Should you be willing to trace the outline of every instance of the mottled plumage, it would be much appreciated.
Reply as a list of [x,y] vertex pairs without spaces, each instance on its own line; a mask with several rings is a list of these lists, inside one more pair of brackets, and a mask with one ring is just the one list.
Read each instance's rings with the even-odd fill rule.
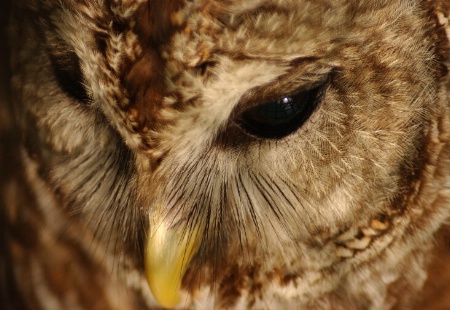
[[306,0],[176,0],[160,1],[132,0],[24,0],[3,3],[4,40],[2,63],[1,132],[0,176],[1,303],[12,309],[151,309],[159,306],[200,309],[403,309],[449,305],[450,267],[444,262],[450,251],[448,227],[450,208],[449,4],[443,0],[366,1]]

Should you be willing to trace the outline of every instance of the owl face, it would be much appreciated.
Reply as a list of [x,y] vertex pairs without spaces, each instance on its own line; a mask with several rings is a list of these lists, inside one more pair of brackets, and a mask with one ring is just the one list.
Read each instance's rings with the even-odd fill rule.
[[[61,204],[97,231],[96,238],[121,245],[110,251],[131,260],[146,275],[156,299],[166,307],[179,303],[178,292],[193,303],[206,293],[215,304],[238,305],[258,289],[262,296],[282,296],[281,301],[296,299],[299,305],[334,291],[349,279],[350,268],[361,268],[353,283],[363,282],[366,265],[405,231],[408,223],[397,220],[407,208],[426,161],[425,147],[430,120],[443,110],[436,97],[439,88],[435,37],[430,36],[433,24],[418,1],[382,1],[364,4],[359,1],[167,1],[162,4],[139,1],[56,2],[27,0],[27,11],[38,16],[28,25],[22,25],[22,31],[39,36],[43,41],[24,42],[17,57],[15,84],[21,95],[17,99],[29,152],[40,161],[45,179],[60,195]],[[233,299],[224,296],[232,276],[239,279],[239,295]],[[264,283],[255,289],[255,277]]]

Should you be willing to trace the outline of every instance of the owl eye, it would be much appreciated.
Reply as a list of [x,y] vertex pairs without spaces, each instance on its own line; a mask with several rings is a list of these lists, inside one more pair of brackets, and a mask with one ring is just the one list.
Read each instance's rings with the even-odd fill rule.
[[55,76],[57,82],[59,86],[66,94],[80,102],[85,103],[90,103],[90,98],[83,83],[84,78],[80,68],[79,60],[77,55],[73,52],[63,51],[65,52],[54,51],[56,52],[50,53],[50,58]]
[[241,128],[252,135],[262,138],[271,139],[280,139],[292,133],[301,127],[308,119],[312,114],[319,102],[323,94],[324,84],[309,90],[298,92],[292,95],[283,96],[276,100],[253,107],[245,111],[237,121]]

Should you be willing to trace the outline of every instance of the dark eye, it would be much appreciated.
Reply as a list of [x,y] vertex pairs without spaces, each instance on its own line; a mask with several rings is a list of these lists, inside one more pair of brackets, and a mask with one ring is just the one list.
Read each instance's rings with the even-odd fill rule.
[[310,90],[298,92],[292,95],[283,96],[276,100],[253,107],[245,111],[240,117],[237,122],[243,129],[252,135],[263,138],[272,139],[277,139],[282,138],[292,133],[300,128],[308,119],[312,114],[322,97],[325,88],[324,83]]
[[68,95],[77,100],[81,102],[86,103],[90,102],[90,98],[83,83],[83,75],[81,71],[78,56],[73,52],[65,51],[61,52],[57,50],[51,52],[49,56],[53,67],[56,80],[60,88]]

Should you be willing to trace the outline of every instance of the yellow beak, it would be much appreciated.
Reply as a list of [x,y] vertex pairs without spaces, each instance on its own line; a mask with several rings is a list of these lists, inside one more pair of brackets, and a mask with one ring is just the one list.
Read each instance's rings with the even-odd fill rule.
[[201,240],[201,229],[195,228],[187,230],[183,226],[179,227],[171,227],[163,220],[156,221],[151,219],[145,247],[145,267],[147,280],[154,296],[160,305],[166,308],[172,308],[178,305],[181,301],[180,292],[182,280],[188,265],[197,251]]

